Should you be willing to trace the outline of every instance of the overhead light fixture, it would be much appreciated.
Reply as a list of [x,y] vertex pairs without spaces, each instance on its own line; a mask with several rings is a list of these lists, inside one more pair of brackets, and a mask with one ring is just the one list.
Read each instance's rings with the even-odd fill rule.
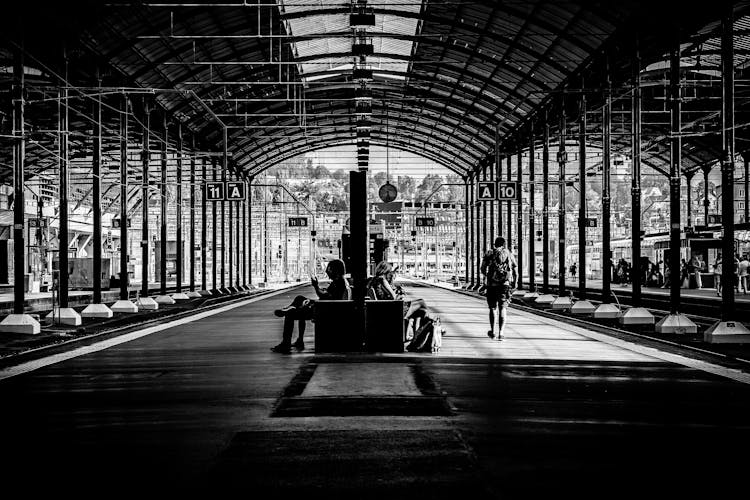
[[372,115],[372,108],[371,101],[356,101],[355,112],[360,115]]
[[374,54],[374,48],[372,44],[368,43],[358,43],[354,42],[352,46],[352,55],[358,57],[369,56]]
[[372,90],[366,87],[355,88],[355,99],[358,100],[371,100],[372,98]]
[[357,28],[370,27],[375,26],[375,13],[354,13],[350,15],[350,26],[353,28]]
[[355,67],[352,72],[353,79],[363,81],[371,81],[373,78],[373,70],[368,68]]
[[358,140],[365,139],[369,140],[370,136],[370,130],[364,129],[357,129],[357,138]]

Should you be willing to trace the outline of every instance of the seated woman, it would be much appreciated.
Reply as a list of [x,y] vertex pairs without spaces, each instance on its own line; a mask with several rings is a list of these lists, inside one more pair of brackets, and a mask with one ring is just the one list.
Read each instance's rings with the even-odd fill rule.
[[374,276],[369,281],[367,288],[367,297],[373,300],[397,300],[401,298],[397,290],[393,285],[394,271],[392,265],[382,260],[376,267]]
[[[274,352],[289,354],[293,345],[299,352],[304,349],[304,334],[307,320],[313,319],[313,308],[316,301],[300,295],[295,298],[290,305],[274,311],[275,316],[284,317],[284,324],[282,338],[282,342],[270,349]],[[326,273],[331,280],[331,284],[325,289],[320,288],[316,277],[312,277],[311,282],[319,299],[324,300],[347,300],[351,296],[349,284],[345,278],[345,266],[342,260],[337,259],[330,261],[326,269]],[[294,344],[291,341],[295,321],[298,321],[298,337]]]

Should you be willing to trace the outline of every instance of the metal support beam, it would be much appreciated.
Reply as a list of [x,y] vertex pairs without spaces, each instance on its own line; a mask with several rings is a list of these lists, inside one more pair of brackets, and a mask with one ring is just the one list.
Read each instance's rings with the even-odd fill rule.
[[[480,248],[481,250],[480,255],[488,248],[487,235],[488,235],[487,220],[487,202],[482,201],[480,204],[481,206],[482,217],[481,218],[481,243]],[[487,167],[483,166],[480,172],[483,181],[488,181]]]
[[559,296],[564,296],[566,289],[565,273],[566,269],[566,185],[565,179],[567,159],[566,144],[566,119],[563,101],[560,118],[559,141],[559,147],[557,155],[557,159],[559,172],[559,193],[558,216],[558,283],[559,288],[558,292]]
[[181,294],[182,290],[183,270],[184,266],[183,255],[182,214],[182,177],[183,155],[183,147],[182,124],[178,121],[177,128],[177,143],[176,192],[176,286],[176,292]]
[[464,282],[466,287],[468,287],[470,283],[470,243],[469,239],[470,229],[469,221],[470,191],[469,179],[464,177],[465,196],[464,211],[465,223],[464,240],[465,238],[464,257],[465,264],[464,275]]
[[252,265],[253,260],[252,259],[253,248],[252,243],[252,178],[249,178],[247,182],[248,204],[248,252],[247,256],[248,262],[248,284],[252,285],[253,266]]
[[[220,281],[222,290],[226,288],[226,207],[226,203],[223,199],[221,202],[221,264],[220,268],[221,274]],[[227,149],[228,145],[227,140],[227,131],[224,127],[223,134],[223,147],[221,180],[225,183],[227,181],[228,161],[228,154]]]
[[546,110],[544,114],[543,137],[542,166],[543,188],[542,231],[543,249],[542,248],[543,270],[543,282],[542,291],[545,295],[549,293],[549,198],[549,124]]
[[166,113],[164,113],[163,120],[163,140],[161,150],[161,171],[160,194],[160,216],[161,220],[160,243],[160,291],[161,295],[166,295],[166,289],[167,275],[166,271],[167,249],[167,170],[168,166],[167,155],[168,129],[168,123]]
[[190,240],[189,244],[190,248],[189,277],[189,291],[194,292],[195,288],[195,225],[196,221],[195,216],[195,186],[196,180],[195,169],[196,165],[195,148],[195,142],[193,137],[192,144],[192,151],[190,161],[190,178],[189,182],[190,188]]
[[472,173],[469,178],[468,190],[469,196],[469,200],[467,206],[469,217],[468,223],[469,235],[469,246],[467,250],[467,257],[469,257],[469,262],[470,274],[469,287],[473,288],[476,283],[475,269],[476,271],[475,260],[476,251],[475,244],[474,203],[475,191],[473,179],[474,173]]
[[578,266],[578,295],[579,300],[586,300],[586,226],[585,221],[587,217],[586,176],[587,133],[586,129],[587,125],[586,114],[587,107],[586,94],[582,91],[580,101],[579,136],[579,203],[578,226],[578,247],[579,251]]
[[610,181],[611,157],[611,119],[612,97],[609,75],[607,67],[606,83],[604,93],[605,102],[602,111],[603,115],[602,120],[603,149],[602,178],[602,260],[602,304],[609,304],[611,300],[612,256],[610,245],[610,212],[611,204]]
[[[233,235],[234,213],[233,207],[234,203],[233,201],[229,201],[226,208],[228,209],[227,225],[228,247],[227,257],[228,263],[228,286],[230,287],[234,286],[233,273],[234,268],[233,264],[234,258]],[[229,179],[232,180],[232,174],[230,174]]]
[[731,321],[735,319],[735,245],[734,175],[735,171],[734,160],[735,153],[734,84],[734,66],[733,5],[729,3],[722,20],[722,33],[721,40],[723,93],[722,94],[722,139],[723,147],[721,168],[722,176],[722,216],[721,223],[723,227],[722,254],[722,320]]
[[670,314],[677,314],[679,309],[681,281],[680,256],[681,232],[680,209],[681,159],[681,149],[682,141],[679,135],[681,131],[681,94],[680,69],[680,53],[679,44],[675,45],[670,54],[670,126],[670,212],[670,248],[669,264],[670,272]]
[[[238,288],[242,284],[241,275],[243,266],[242,261],[242,242],[244,241],[241,237],[241,218],[240,216],[241,208],[244,215],[244,201],[235,201],[235,221],[236,239],[235,237],[236,245],[236,263],[235,284]],[[241,180],[239,176],[237,176],[237,181]]]
[[687,194],[686,199],[686,227],[693,227],[694,223],[693,214],[693,202],[692,198],[693,194],[692,190],[693,184],[693,178],[695,174],[695,171],[691,171],[689,172],[685,172],[684,175],[686,182],[686,190]]
[[148,211],[149,203],[149,174],[150,152],[150,111],[147,102],[144,102],[144,115],[142,133],[142,194],[141,198],[142,212],[142,236],[141,240],[142,258],[142,277],[141,296],[146,298],[149,294],[149,289],[148,285],[149,277],[149,228],[148,223],[149,215]]
[[201,179],[202,183],[201,196],[201,291],[207,291],[207,209],[207,205],[205,184],[207,179],[207,171],[206,167],[207,163],[206,158],[201,158]]
[[523,172],[522,163],[523,155],[520,137],[519,137],[517,157],[517,166],[518,196],[516,205],[517,209],[516,217],[517,219],[517,254],[518,276],[517,283],[518,289],[522,289],[523,277],[524,274],[523,243]]
[[[217,218],[217,209],[218,201],[212,201],[212,289],[217,291]],[[212,179],[215,183],[218,180],[217,163],[216,157],[211,159],[212,165]],[[205,187],[204,189],[204,198],[205,196]]]
[[102,233],[101,228],[102,224],[101,195],[101,165],[102,143],[102,109],[101,96],[97,96],[94,100],[93,106],[94,126],[92,156],[92,190],[93,230],[93,304],[102,304],[101,286],[102,264]]
[[529,276],[528,280],[529,284],[528,288],[531,293],[536,291],[535,277],[536,269],[536,264],[535,245],[536,239],[535,216],[535,147],[534,126],[533,121],[529,127],[529,207]]
[[709,182],[708,178],[710,173],[712,169],[710,165],[704,165],[701,169],[703,174],[704,188],[704,203],[703,201],[704,209],[704,225],[707,226],[709,218]]
[[367,227],[368,216],[367,209],[367,171],[351,171],[350,176],[350,216],[351,238],[351,269],[349,269],[353,283],[352,292],[355,310],[355,325],[351,325],[354,332],[365,332],[365,304],[367,272],[367,258],[368,254]]
[[128,194],[127,190],[128,184],[128,129],[129,101],[127,96],[123,94],[122,107],[120,115],[120,222],[121,220],[120,232],[120,300],[128,300],[129,296],[129,277],[127,268],[129,247],[128,240]]
[[24,127],[25,123],[24,88],[25,84],[23,54],[23,50],[18,50],[14,52],[13,65],[13,83],[12,94],[13,116],[13,134],[14,138],[13,149],[14,171],[14,200],[13,204],[14,224],[13,230],[14,248],[14,299],[13,308],[14,314],[23,314],[25,297],[25,231],[26,227],[24,214],[25,204],[24,188],[25,174],[25,149],[26,141]]
[[[512,249],[512,227],[513,223],[512,210],[512,203],[510,200],[506,202],[507,216],[506,239],[506,244],[508,249]],[[512,154],[509,153],[507,157],[506,164],[507,169],[506,172],[508,181],[512,181]]]
[[244,286],[248,284],[248,271],[249,259],[247,235],[247,223],[248,221],[247,214],[249,207],[249,203],[248,201],[250,197],[249,188],[249,184],[246,179],[244,181],[245,191],[247,195],[246,199],[242,201],[242,249],[243,247],[242,253],[243,257],[242,262],[242,273],[243,277],[242,284]]
[[[59,233],[58,237],[59,245],[59,258],[58,263],[59,275],[58,288],[60,308],[68,308],[68,286],[69,282],[68,271],[68,248],[69,244],[68,233],[69,229],[68,222],[69,171],[69,110],[68,89],[67,85],[63,85],[61,92],[61,102],[59,106],[59,142],[60,146],[59,165]],[[67,58],[65,64],[67,69]]]
[[[641,103],[642,95],[640,77],[640,58],[637,51],[634,58],[633,75],[633,92],[631,97],[632,148],[631,208],[632,230],[631,236],[632,244],[632,266],[635,276],[631,277],[632,285],[632,307],[641,307],[641,279],[642,275],[641,262],[641,241],[640,237],[641,225]],[[688,218],[690,218],[690,202],[691,194],[689,181],[688,183]]]

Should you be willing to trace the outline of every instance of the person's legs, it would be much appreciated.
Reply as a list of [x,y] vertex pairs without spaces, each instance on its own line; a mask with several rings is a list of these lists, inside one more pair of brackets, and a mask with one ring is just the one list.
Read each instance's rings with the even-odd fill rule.
[[495,311],[498,305],[498,287],[492,286],[487,288],[486,300],[488,305],[489,311],[489,320],[490,328],[486,334],[492,339],[496,338],[494,324],[495,326],[496,316]]
[[291,339],[293,331],[295,319],[288,315],[284,317],[284,323],[282,335],[282,342],[270,350],[276,352],[285,353],[289,353],[291,349]]
[[293,344],[296,349],[300,350],[304,350],[304,335],[306,328],[306,319],[299,319],[297,325],[298,323],[298,337],[294,344]]
[[489,310],[489,320],[490,328],[487,333],[490,338],[494,339],[495,337],[494,331],[495,319],[495,308],[490,307]]
[[499,307],[498,330],[498,340],[502,340],[503,336],[504,328],[507,316],[507,310],[508,306],[507,302],[502,302]]

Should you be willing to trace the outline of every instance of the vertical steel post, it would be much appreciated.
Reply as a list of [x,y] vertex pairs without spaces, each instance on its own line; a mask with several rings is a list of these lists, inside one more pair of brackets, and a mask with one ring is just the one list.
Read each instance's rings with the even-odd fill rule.
[[603,132],[602,183],[602,297],[602,303],[607,304],[611,303],[611,284],[612,256],[610,246],[610,210],[611,204],[610,181],[611,157],[611,110],[612,102],[609,73],[609,69],[607,66],[607,71],[604,94],[605,102],[602,110],[603,114],[602,122]]
[[587,163],[586,159],[587,149],[586,138],[587,116],[587,104],[585,90],[581,94],[580,107],[579,130],[579,205],[578,228],[578,247],[579,251],[578,262],[578,285],[579,289],[578,294],[580,300],[586,300],[586,227],[587,209],[586,186],[586,173]]
[[[632,170],[631,189],[632,267],[635,273],[631,273],[632,289],[632,307],[640,307],[642,295],[641,284],[642,273],[641,264],[641,178],[641,104],[642,94],[640,82],[640,55],[636,48],[633,70],[633,89],[631,101],[632,145]],[[688,182],[688,215],[690,211],[690,186]]]
[[669,260],[670,272],[670,314],[677,314],[679,309],[681,281],[680,258],[681,235],[680,208],[681,158],[681,98],[680,63],[680,52],[679,43],[676,43],[670,54],[670,122],[671,126],[670,133],[671,137],[670,142],[671,149],[670,162],[670,256]]
[[[227,205],[228,213],[227,227],[228,247],[227,257],[228,263],[228,283],[229,287],[233,287],[233,260],[234,255],[233,238],[233,226],[234,220],[233,201],[228,201]],[[233,173],[228,173],[230,182],[233,178]],[[225,188],[225,197],[228,195],[227,191]]]
[[177,147],[176,170],[176,262],[176,292],[181,294],[182,290],[183,269],[184,265],[183,258],[182,218],[182,174],[183,142],[181,122],[177,122]]
[[535,215],[535,147],[534,126],[533,121],[529,127],[529,220],[529,264],[528,268],[529,272],[529,292],[535,292],[536,288],[535,280],[536,266],[535,244],[536,240]]
[[[92,157],[92,200],[93,222],[92,234],[93,243],[93,304],[102,304],[101,284],[102,270],[102,232],[101,228],[102,224],[101,218],[102,214],[101,207],[101,170],[102,136],[103,131],[102,122],[102,107],[101,96],[95,96],[93,104],[93,111],[94,123]],[[101,79],[99,83],[101,87]]]
[[549,294],[549,226],[549,127],[547,110],[544,114],[543,135],[542,168],[543,185],[542,234],[543,246],[542,252],[543,266],[543,294]]
[[517,285],[519,290],[523,288],[524,265],[523,252],[523,176],[522,161],[523,157],[521,137],[519,135],[517,158],[517,204],[516,202],[517,211],[516,215],[517,221],[517,254],[518,276]]
[[481,263],[483,252],[485,249],[481,247],[480,232],[480,203],[478,199],[478,182],[480,179],[480,171],[477,169],[475,178],[477,183],[474,189],[475,195],[475,217],[476,245],[475,262],[474,260],[475,269],[475,273],[477,280],[476,282],[478,286],[482,285],[481,269]]
[[559,146],[557,155],[557,159],[559,172],[559,195],[558,218],[558,292],[559,296],[564,296],[566,289],[565,273],[566,269],[566,181],[565,179],[567,159],[566,142],[566,128],[567,126],[563,99],[561,109],[559,139]]
[[[221,276],[220,280],[222,291],[226,288],[226,242],[225,238],[226,234],[226,192],[224,192],[224,198],[221,202]],[[224,127],[223,134],[223,146],[221,179],[226,187],[228,165],[228,153],[227,149],[228,145],[227,140],[227,129]]]
[[253,261],[252,254],[253,256],[252,235],[252,188],[252,178],[249,178],[247,182],[248,202],[248,264],[248,284],[252,286],[253,266]]
[[354,331],[365,333],[365,305],[368,251],[367,225],[368,221],[367,204],[367,171],[351,171],[350,176],[350,197],[351,257],[351,267],[350,271],[353,283],[352,292],[355,310],[355,325],[352,325]]
[[247,215],[249,204],[248,200],[250,196],[249,191],[249,184],[246,178],[244,180],[244,187],[246,194],[246,198],[242,202],[242,249],[243,247],[242,272],[243,278],[242,285],[246,286],[248,282],[248,276],[247,272],[248,268],[248,259],[249,257],[247,243],[247,226],[248,220]]
[[687,194],[686,199],[686,226],[692,228],[694,220],[693,219],[693,215],[692,184],[692,180],[695,174],[695,170],[690,172],[685,172],[684,176],[686,180],[686,190]]
[[24,129],[25,93],[24,89],[25,83],[24,72],[23,51],[19,49],[13,54],[13,85],[12,89],[13,125],[14,194],[13,211],[14,224],[13,228],[14,248],[14,297],[13,308],[14,314],[23,314],[25,297],[25,219],[24,215],[25,201],[24,191],[25,177],[25,147],[26,141]]
[[[487,209],[486,202],[482,201],[481,204],[482,215],[481,224],[481,243],[480,248],[485,251],[488,247],[487,238],[488,231],[487,230]],[[483,165],[481,172],[482,180],[485,181],[487,180],[487,167]]]
[[[238,289],[241,284],[241,279],[240,279],[242,267],[241,249],[242,249],[240,234],[241,232],[241,225],[240,210],[245,200],[237,200],[235,203],[235,227],[236,235],[235,239],[236,243],[236,255],[235,260],[236,264],[235,281],[235,285]],[[236,175],[236,180],[241,181],[240,175]],[[244,207],[242,211],[244,212]]]
[[744,178],[744,223],[750,223],[750,154],[743,154]]
[[167,246],[167,174],[168,164],[167,153],[168,131],[168,122],[165,110],[163,117],[163,140],[161,148],[161,169],[160,192],[160,216],[161,220],[160,243],[160,291],[161,295],[166,295],[167,273],[166,274]]
[[202,184],[201,195],[201,291],[207,291],[207,201],[206,196],[207,166],[207,162],[205,157],[201,157],[201,180]]
[[[212,290],[216,291],[217,289],[217,234],[217,209],[218,201],[212,201],[212,276],[213,274],[212,283]],[[218,179],[217,174],[217,161],[215,157],[211,157],[212,169],[212,179],[215,183]]]
[[[59,117],[60,123],[60,143],[59,176],[60,188],[59,215],[59,308],[68,308],[68,290],[69,276],[68,253],[69,241],[68,218],[69,174],[68,170],[69,154],[69,113],[68,86],[63,82],[63,90],[61,91],[62,107]],[[67,57],[65,62],[67,78]]]
[[705,165],[700,169],[702,169],[704,184],[704,199],[703,203],[704,207],[704,226],[709,226],[709,205],[710,207],[709,198],[709,175],[712,169],[710,165]]
[[721,40],[723,93],[722,94],[722,136],[723,148],[721,169],[722,173],[722,222],[723,230],[722,253],[722,320],[730,321],[735,319],[735,245],[734,176],[735,137],[734,102],[735,98],[734,89],[734,72],[733,59],[734,55],[733,24],[733,3],[729,2],[722,20],[722,35]]
[[[509,199],[507,202],[506,200],[507,218],[507,224],[505,237],[506,241],[507,248],[512,251],[512,226],[513,220],[512,207],[512,203]],[[511,182],[512,179],[512,153],[509,152],[506,161],[506,179]]]
[[469,226],[469,200],[470,194],[469,177],[464,177],[465,196],[464,205],[464,228],[465,226],[464,237],[465,242],[464,251],[464,259],[465,263],[464,274],[464,278],[465,287],[468,288],[470,283],[469,279],[470,267],[470,251],[469,232],[470,234]]
[[127,267],[129,250],[128,237],[128,140],[128,125],[129,101],[127,96],[123,94],[122,109],[120,116],[120,219],[121,223],[120,230],[120,300],[128,300],[129,296],[129,276]]
[[150,153],[150,111],[148,103],[144,97],[144,117],[142,129],[142,194],[141,198],[142,212],[142,237],[141,241],[142,259],[142,273],[141,296],[146,298],[149,293],[149,247],[150,243],[149,238],[148,214],[149,200],[149,175]]
[[[470,257],[470,287],[474,287],[477,283],[475,273],[475,254],[476,256],[475,239],[474,212],[474,197],[475,191],[473,179],[474,175],[473,171],[469,177],[470,184],[468,189],[469,195],[469,200],[467,205],[469,216],[468,226],[470,234],[469,237],[469,249],[467,249],[467,256]],[[416,260],[415,262],[415,269],[416,267]]]
[[190,240],[189,244],[190,248],[189,279],[189,291],[194,292],[195,288],[195,226],[196,222],[195,213],[195,184],[196,180],[195,169],[196,165],[195,146],[195,141],[193,135],[191,144],[192,148],[190,160],[190,178],[189,182],[190,186],[190,223]]

